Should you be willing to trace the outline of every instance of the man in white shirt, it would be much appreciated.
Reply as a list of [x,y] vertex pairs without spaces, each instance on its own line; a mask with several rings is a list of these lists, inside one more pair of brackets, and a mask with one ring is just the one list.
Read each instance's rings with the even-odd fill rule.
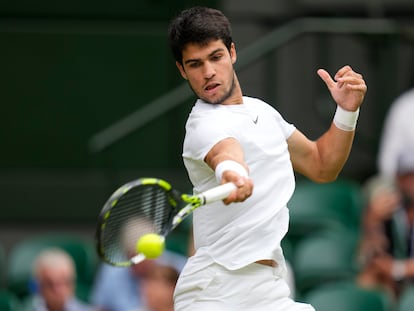
[[398,156],[403,153],[407,146],[414,147],[414,128],[413,124],[414,110],[414,89],[411,89],[400,96],[393,102],[386,116],[380,142],[378,157],[379,174],[385,175],[389,177],[394,178],[396,174],[398,163]]
[[50,248],[42,251],[35,260],[33,268],[33,275],[37,286],[38,292],[28,299],[27,304],[27,309],[35,311],[93,311],[99,310],[80,300],[75,296],[76,276],[76,269],[75,264],[71,256],[61,249],[57,248]]
[[333,78],[323,69],[318,70],[318,74],[326,84],[338,106],[333,122],[329,130],[316,141],[311,141],[292,125],[285,121],[275,109],[263,101],[243,95],[233,66],[237,59],[236,49],[231,37],[230,23],[220,11],[202,7],[195,7],[182,12],[171,22],[169,30],[170,46],[180,73],[198,97],[187,121],[183,152],[183,160],[196,193],[227,182],[233,182],[237,187],[227,199],[196,210],[193,216],[195,255],[189,259],[180,276],[175,293],[175,310],[219,311],[254,310],[314,310],[312,306],[293,301],[289,296],[289,289],[285,280],[285,262],[280,243],[288,228],[289,215],[286,205],[295,189],[294,170],[317,182],[331,182],[338,176],[350,152],[358,115],[366,90],[366,85],[361,75],[353,71],[350,66],[343,66]]

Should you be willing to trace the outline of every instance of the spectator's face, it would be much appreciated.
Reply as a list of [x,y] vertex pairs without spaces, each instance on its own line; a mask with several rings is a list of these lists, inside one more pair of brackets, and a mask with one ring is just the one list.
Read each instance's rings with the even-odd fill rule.
[[63,307],[66,301],[74,295],[74,271],[70,267],[62,266],[50,268],[45,268],[41,269],[38,276],[39,288],[41,294],[50,310],[63,310]]
[[167,310],[172,309],[173,301],[174,285],[167,281],[161,278],[148,278],[144,280],[142,290],[143,296],[147,306],[152,310]]
[[397,209],[401,200],[400,194],[397,190],[391,189],[382,189],[372,196],[369,203],[372,213],[369,214],[370,216],[375,217],[375,220],[383,220],[388,219],[392,216],[393,212]]
[[155,265],[155,261],[153,260],[145,260],[137,264],[135,264],[130,267],[130,270],[133,275],[138,278],[142,278],[146,276],[154,267]]

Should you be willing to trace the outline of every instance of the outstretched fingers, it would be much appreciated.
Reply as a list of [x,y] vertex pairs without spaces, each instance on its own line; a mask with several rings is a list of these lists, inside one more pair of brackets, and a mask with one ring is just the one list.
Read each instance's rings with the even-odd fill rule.
[[318,74],[322,79],[325,83],[330,91],[332,96],[336,103],[344,109],[350,111],[355,111],[361,105],[365,95],[367,88],[364,79],[362,75],[354,71],[349,65],[345,65],[337,71],[333,79],[330,76],[325,70],[321,69],[318,70]]

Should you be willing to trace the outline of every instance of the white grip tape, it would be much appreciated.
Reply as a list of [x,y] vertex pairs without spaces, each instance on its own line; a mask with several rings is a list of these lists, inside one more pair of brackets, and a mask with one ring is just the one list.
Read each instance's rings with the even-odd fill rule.
[[220,200],[227,198],[230,193],[237,188],[233,183],[228,183],[224,184],[206,191],[201,194],[204,198],[204,203],[206,204]]
[[215,174],[216,178],[219,183],[221,182],[223,173],[228,170],[234,171],[238,173],[240,175],[244,177],[248,177],[248,173],[244,166],[237,162],[232,160],[226,160],[221,162],[216,166],[215,170]]
[[355,130],[359,114],[360,109],[359,108],[355,111],[348,111],[344,109],[338,105],[334,116],[333,121],[336,127],[342,130],[347,131],[351,131]]

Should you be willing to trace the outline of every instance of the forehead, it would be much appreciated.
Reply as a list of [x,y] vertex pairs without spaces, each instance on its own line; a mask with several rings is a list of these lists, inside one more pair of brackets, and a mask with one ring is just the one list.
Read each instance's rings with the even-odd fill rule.
[[71,276],[75,273],[71,266],[66,265],[62,265],[60,266],[44,267],[40,269],[38,275],[43,278],[57,278],[65,276]]
[[226,46],[225,45],[221,39],[217,40],[212,40],[208,42],[203,44],[197,43],[190,43],[186,44],[182,52],[183,63],[184,61],[191,59],[200,59],[205,58],[212,54],[213,53],[218,50],[227,50]]

